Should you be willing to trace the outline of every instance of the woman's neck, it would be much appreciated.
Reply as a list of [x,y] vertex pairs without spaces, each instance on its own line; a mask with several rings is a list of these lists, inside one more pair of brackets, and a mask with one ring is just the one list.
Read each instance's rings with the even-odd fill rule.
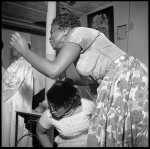
[[70,110],[69,113],[64,117],[67,117],[75,115],[81,112],[82,112],[82,106],[77,107],[74,111],[74,109]]

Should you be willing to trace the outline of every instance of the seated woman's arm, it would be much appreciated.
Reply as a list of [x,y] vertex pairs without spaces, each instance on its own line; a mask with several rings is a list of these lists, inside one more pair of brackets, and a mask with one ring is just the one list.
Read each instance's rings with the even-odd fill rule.
[[44,126],[43,128],[39,122],[38,123],[36,129],[36,133],[40,142],[43,147],[52,147],[52,144],[51,144],[47,134],[47,129],[44,128]]

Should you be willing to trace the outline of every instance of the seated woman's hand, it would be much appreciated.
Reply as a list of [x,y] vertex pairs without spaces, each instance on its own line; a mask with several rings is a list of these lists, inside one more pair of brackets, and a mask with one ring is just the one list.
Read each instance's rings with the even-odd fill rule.
[[28,42],[27,42],[25,38],[24,38],[17,32],[16,32],[13,34],[12,35],[10,43],[22,56],[25,50],[29,50]]

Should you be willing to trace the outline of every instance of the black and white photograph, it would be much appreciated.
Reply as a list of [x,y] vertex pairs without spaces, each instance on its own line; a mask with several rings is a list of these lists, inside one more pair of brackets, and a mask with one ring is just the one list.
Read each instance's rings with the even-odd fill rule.
[[1,147],[49,147],[64,148],[68,147],[72,148],[91,147],[149,147],[149,141],[149,79],[148,75],[149,71],[148,63],[149,59],[149,44],[148,40],[149,34],[148,18],[149,6],[149,1],[2,1],[2,16],[1,53]]

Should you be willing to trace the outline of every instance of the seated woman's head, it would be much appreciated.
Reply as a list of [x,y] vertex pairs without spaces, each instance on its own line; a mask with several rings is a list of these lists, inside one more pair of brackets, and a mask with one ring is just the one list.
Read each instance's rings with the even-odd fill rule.
[[77,90],[78,89],[73,86],[73,81],[71,79],[67,78],[63,81],[60,81],[55,83],[49,90],[47,93],[47,96],[49,108],[52,115],[54,119],[60,119],[64,117],[65,116],[69,116],[75,109],[81,105],[81,102],[80,97]]

